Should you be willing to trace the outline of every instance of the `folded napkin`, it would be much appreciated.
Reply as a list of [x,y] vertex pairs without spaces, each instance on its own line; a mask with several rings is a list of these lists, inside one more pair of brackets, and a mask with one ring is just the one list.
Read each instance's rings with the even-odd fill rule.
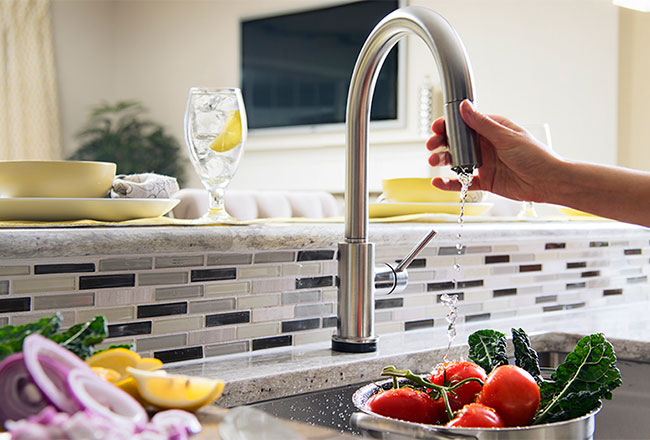
[[180,189],[176,178],[152,173],[141,173],[143,174],[121,175],[117,175],[114,180],[110,193],[110,198],[158,198],[165,199],[170,198]]

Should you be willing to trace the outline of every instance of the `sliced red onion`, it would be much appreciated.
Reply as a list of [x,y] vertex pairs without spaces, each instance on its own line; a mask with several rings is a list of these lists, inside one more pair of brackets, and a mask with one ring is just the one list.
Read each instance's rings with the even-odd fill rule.
[[56,343],[38,334],[32,334],[23,341],[23,351],[25,366],[33,381],[48,400],[60,410],[70,413],[76,412],[79,408],[74,399],[68,396],[68,389],[57,380],[57,376],[52,376],[50,370],[44,367],[45,363],[55,367],[58,371],[66,373],[76,369],[94,374],[89,366],[74,354]]
[[173,430],[182,428],[187,434],[192,435],[198,434],[202,429],[201,424],[194,414],[181,410],[167,410],[156,413],[151,419],[151,423],[160,428],[163,429],[169,433]]
[[102,379],[93,372],[75,368],[68,376],[68,388],[80,406],[88,411],[101,415],[118,424],[123,424],[125,429],[134,430],[137,425],[147,424],[148,416],[144,408],[132,397],[121,389]]
[[[37,414],[50,403],[43,395],[33,380],[24,363],[24,355],[19,352],[6,358],[0,365],[0,396],[2,396],[2,403],[0,403],[0,422],[10,419],[17,420]],[[63,369],[54,361],[43,356],[39,356],[39,361],[45,373],[56,387],[60,389],[67,389],[66,381],[67,375],[67,369]]]

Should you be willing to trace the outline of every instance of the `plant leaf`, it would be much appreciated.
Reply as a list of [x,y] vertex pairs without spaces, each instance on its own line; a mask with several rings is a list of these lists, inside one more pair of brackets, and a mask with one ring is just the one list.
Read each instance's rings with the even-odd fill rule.
[[539,357],[536,351],[532,348],[530,340],[528,336],[522,328],[516,329],[511,329],[513,340],[515,359],[515,365],[525,370],[539,383],[543,381],[539,363]]
[[94,353],[93,346],[103,341],[108,336],[107,326],[103,316],[96,316],[93,320],[87,322],[74,325],[66,331],[52,336],[51,339],[74,353],[82,359],[86,359]]
[[541,399],[539,408],[533,420],[533,424],[538,424],[571,419],[582,416],[595,409],[602,398],[611,399],[613,390],[622,384],[622,380],[620,372],[616,366],[616,357],[613,347],[605,338],[603,334],[592,334],[581,339],[573,350],[551,376],[551,380],[542,382],[540,386]]
[[503,333],[493,330],[485,329],[474,332],[468,337],[469,351],[469,359],[483,368],[488,373],[498,366],[508,364],[508,360],[506,350],[506,338]]
[[11,354],[19,352],[22,350],[23,339],[31,334],[38,333],[46,337],[50,337],[58,331],[62,320],[61,315],[57,313],[53,316],[43,318],[37,321],[23,325],[8,325],[0,328],[0,361]]

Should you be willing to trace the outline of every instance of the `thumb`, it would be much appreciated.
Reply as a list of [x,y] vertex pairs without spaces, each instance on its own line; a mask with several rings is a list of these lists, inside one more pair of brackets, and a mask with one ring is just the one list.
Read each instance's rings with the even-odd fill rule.
[[493,143],[506,132],[510,132],[511,130],[488,116],[478,111],[470,100],[466,99],[460,104],[460,112],[463,119],[467,125],[473,129],[480,135],[486,138]]

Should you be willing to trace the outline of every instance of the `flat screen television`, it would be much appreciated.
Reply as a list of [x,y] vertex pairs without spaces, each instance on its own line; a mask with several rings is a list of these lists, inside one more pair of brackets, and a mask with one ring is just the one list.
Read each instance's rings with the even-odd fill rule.
[[[370,32],[383,17],[399,7],[400,0],[369,0],[254,19],[244,19],[241,23],[241,53],[242,90],[250,129],[265,129],[282,127],[319,126],[344,122],[348,89],[353,68],[361,48]],[[374,94],[370,120],[385,121],[398,119],[398,71],[399,47],[395,46],[389,54],[382,67]]]

